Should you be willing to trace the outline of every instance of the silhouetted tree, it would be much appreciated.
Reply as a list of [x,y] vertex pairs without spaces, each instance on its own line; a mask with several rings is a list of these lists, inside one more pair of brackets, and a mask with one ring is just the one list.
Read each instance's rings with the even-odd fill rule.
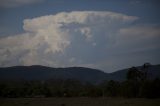
[[143,73],[136,68],[137,67],[133,67],[129,69],[127,73],[127,80],[137,81],[141,80],[142,74]]

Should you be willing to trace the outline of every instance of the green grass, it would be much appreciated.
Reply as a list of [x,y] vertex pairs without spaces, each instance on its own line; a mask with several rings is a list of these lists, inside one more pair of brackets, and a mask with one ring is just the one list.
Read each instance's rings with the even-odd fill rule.
[[89,98],[85,97],[83,98],[4,98],[0,98],[0,106],[160,106],[160,99],[150,99],[136,98],[132,99],[116,98]]

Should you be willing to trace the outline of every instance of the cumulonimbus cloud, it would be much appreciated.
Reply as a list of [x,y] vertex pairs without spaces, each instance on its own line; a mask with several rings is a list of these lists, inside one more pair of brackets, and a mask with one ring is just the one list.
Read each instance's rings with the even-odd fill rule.
[[[86,50],[101,48],[105,50],[107,46],[112,44],[117,36],[122,36],[123,38],[126,34],[135,29],[127,29],[128,25],[138,19],[138,17],[112,12],[104,11],[74,11],[72,12],[63,12],[53,15],[49,15],[38,17],[31,19],[25,19],[24,22],[23,28],[25,32],[22,34],[6,37],[0,38],[0,66],[23,65],[32,65],[37,64],[55,66],[64,66],[67,64],[72,65],[73,59],[74,57],[74,63],[76,60],[75,54],[82,55],[77,53],[77,50],[81,51]],[[65,50],[69,50],[70,56],[71,57],[67,57],[68,61],[62,59],[67,51]],[[70,55],[73,53],[74,56]],[[83,45],[83,49],[81,48]],[[124,34],[124,36],[121,35]]]

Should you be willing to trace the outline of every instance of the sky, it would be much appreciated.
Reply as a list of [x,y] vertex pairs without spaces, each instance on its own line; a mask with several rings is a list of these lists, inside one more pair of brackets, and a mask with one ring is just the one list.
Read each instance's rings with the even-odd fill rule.
[[27,66],[32,65],[41,65],[53,67],[84,67],[95,68],[110,73],[124,68],[128,68],[134,66],[138,66],[148,62],[152,64],[160,64],[160,11],[160,1],[158,0],[0,0],[0,67],[5,67],[21,65]]

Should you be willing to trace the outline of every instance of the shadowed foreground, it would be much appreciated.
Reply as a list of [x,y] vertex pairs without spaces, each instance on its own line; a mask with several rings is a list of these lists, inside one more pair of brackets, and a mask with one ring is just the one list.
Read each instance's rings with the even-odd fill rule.
[[150,99],[136,98],[132,99],[116,98],[89,98],[85,97],[83,98],[12,98],[0,99],[0,106],[160,106],[160,99]]

